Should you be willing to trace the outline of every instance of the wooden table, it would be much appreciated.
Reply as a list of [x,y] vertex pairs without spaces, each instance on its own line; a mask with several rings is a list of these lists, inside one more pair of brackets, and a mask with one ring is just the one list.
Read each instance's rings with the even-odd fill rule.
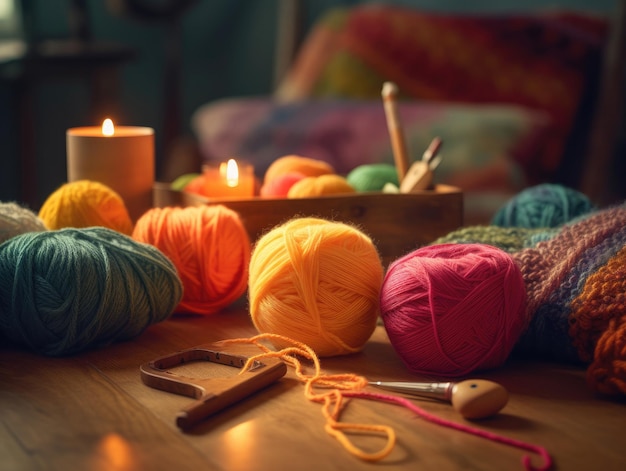
[[[140,378],[139,365],[163,355],[204,343],[256,334],[243,304],[217,315],[204,317],[176,317],[149,328],[137,339],[67,358],[48,358],[5,346],[0,347],[0,470],[216,470],[355,470],[359,469],[488,470],[523,469],[520,450],[430,423],[399,406],[357,399],[350,401],[343,415],[346,421],[392,425],[399,439],[391,455],[376,464],[362,461],[349,454],[336,440],[326,434],[320,405],[305,400],[302,385],[291,370],[281,380],[183,434],[175,424],[175,414],[192,400],[144,386]],[[554,460],[554,470],[626,470],[626,412],[624,401],[612,401],[594,396],[585,385],[584,371],[561,365],[517,362],[480,376],[502,383],[511,393],[509,404],[494,418],[471,422],[464,420],[446,404],[426,399],[415,402],[438,416],[548,448]],[[383,327],[379,327],[361,354],[321,360],[325,372],[354,372],[373,380],[383,379],[418,380],[407,372],[388,342]],[[383,445],[381,438],[358,436],[353,439],[361,446],[372,451]],[[533,463],[539,465],[541,460],[533,454]]]

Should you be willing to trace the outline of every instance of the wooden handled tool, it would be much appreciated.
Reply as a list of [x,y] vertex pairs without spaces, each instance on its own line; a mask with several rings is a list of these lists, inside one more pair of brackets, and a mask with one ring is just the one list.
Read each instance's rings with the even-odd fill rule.
[[249,369],[231,377],[205,378],[192,378],[179,375],[167,370],[170,368],[194,361],[206,361],[241,368],[245,365],[249,357],[235,353],[237,346],[228,346],[229,351],[220,350],[217,344],[206,344],[164,356],[140,366],[141,380],[148,386],[165,391],[198,399],[177,414],[176,423],[181,429],[186,430],[213,414],[241,400],[284,376],[287,369],[285,364],[277,359],[266,359],[261,362],[256,360]]
[[508,393],[505,388],[498,384],[487,380],[471,379],[456,383],[452,382],[431,383],[425,382],[370,382],[369,384],[383,389],[442,400],[450,402],[455,410],[467,419],[477,419],[492,416],[499,412],[508,403]]

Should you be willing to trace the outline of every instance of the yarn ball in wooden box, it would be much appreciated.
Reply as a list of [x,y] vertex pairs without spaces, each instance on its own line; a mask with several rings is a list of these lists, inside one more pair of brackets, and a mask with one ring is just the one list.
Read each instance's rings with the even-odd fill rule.
[[281,198],[286,198],[292,186],[299,181],[307,177],[303,174],[298,172],[292,172],[288,173],[282,174],[264,183],[260,189],[260,196],[270,198],[270,197]]
[[300,180],[293,184],[289,190],[287,196],[289,198],[294,198],[317,197],[328,195],[351,194],[357,193],[344,177],[334,174],[328,174],[315,177],[307,177]]
[[285,155],[273,161],[267,169],[264,175],[264,184],[269,182],[282,175],[290,173],[299,173],[308,177],[318,176],[328,174],[334,174],[335,171],[332,165],[324,161],[298,155]]
[[154,208],[146,212],[136,223],[133,236],[136,240],[154,245],[172,260],[178,271],[184,287],[183,298],[174,311],[178,313],[212,314],[231,304],[245,293],[247,287],[248,269],[251,252],[251,241],[238,213],[222,205],[203,205],[182,208],[174,207]]
[[374,331],[379,312],[379,297],[383,274],[383,267],[375,245],[369,237],[358,229],[348,224],[317,218],[294,218],[273,229],[261,237],[254,248],[250,264],[249,287],[249,298],[251,319],[259,332],[279,334],[307,344],[320,356],[332,356],[353,353],[361,350]]
[[109,187],[99,182],[88,180],[80,180],[64,184],[48,196],[39,211],[39,216],[47,228],[54,230],[65,228],[82,228],[98,226],[118,231],[126,235],[131,235],[133,228],[133,224],[124,201],[119,194]]
[[398,177],[398,173],[395,165],[384,163],[375,163],[373,164],[366,164],[358,166],[348,173],[346,178],[349,184],[358,192],[381,191],[389,184],[399,187],[400,183]]

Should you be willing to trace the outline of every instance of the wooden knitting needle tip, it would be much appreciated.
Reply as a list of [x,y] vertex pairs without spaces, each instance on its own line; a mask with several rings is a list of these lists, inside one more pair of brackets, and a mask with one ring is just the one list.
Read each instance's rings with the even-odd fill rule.
[[422,159],[429,164],[438,153],[441,147],[442,143],[441,139],[439,137],[435,137],[430,144],[424,153]]
[[398,88],[396,84],[392,82],[384,82],[382,89],[382,95],[386,118],[388,130],[390,136],[395,164],[397,171],[399,181],[402,181],[406,175],[409,165],[409,159],[404,134],[403,128],[400,121],[397,109],[396,100],[398,92]]

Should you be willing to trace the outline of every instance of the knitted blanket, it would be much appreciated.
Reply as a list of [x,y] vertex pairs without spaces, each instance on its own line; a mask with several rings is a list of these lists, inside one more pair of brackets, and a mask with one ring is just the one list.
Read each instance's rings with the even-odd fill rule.
[[542,181],[556,169],[563,155],[565,143],[582,102],[584,93],[597,70],[607,35],[608,23],[606,19],[573,11],[540,11],[533,13],[460,14],[438,13],[412,8],[375,4],[349,8],[336,8],[320,19],[307,39],[292,68],[277,92],[279,98],[300,99],[315,97],[365,99],[380,98],[381,83],[386,79],[396,82],[404,98],[423,100],[474,103],[499,103],[516,104],[547,113],[554,125],[550,143],[531,160],[523,162],[532,181]]
[[619,205],[594,211],[556,228],[542,229],[506,228],[491,226],[465,228],[438,239],[433,243],[487,243],[508,251],[521,269],[527,292],[530,323],[518,342],[514,354],[587,365],[587,380],[594,390],[611,395],[626,395],[626,202]]

